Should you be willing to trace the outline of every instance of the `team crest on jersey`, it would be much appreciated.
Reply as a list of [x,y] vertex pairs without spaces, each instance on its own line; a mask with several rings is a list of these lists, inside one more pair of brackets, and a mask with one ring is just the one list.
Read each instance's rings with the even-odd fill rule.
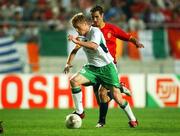
[[108,39],[109,38],[111,38],[111,34],[112,35],[109,31],[107,34]]

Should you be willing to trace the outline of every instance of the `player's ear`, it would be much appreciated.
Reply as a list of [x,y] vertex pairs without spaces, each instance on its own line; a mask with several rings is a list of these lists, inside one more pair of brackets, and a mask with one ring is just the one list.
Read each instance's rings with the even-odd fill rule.
[[104,13],[101,14],[102,18],[104,18]]

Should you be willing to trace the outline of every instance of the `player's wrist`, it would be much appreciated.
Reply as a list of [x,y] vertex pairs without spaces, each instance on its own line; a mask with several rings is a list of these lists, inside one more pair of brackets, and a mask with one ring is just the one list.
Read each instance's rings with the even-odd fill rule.
[[137,47],[139,47],[139,43],[137,39],[135,37],[131,36],[129,40],[131,42]]
[[77,40],[76,43],[77,45],[81,46],[81,44],[82,46],[81,41]]
[[70,63],[66,63],[65,67],[68,67],[72,66]]

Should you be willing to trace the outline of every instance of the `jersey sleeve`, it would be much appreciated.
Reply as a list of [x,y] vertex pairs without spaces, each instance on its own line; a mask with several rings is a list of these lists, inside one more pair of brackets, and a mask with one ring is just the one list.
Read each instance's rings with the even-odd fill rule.
[[131,36],[131,35],[125,32],[125,31],[118,27],[114,25],[111,26],[114,32],[115,37],[122,40],[126,41],[130,41],[129,40]]
[[94,29],[91,34],[90,41],[96,43],[98,45],[100,45],[101,39],[101,31],[99,30],[98,32],[98,29]]

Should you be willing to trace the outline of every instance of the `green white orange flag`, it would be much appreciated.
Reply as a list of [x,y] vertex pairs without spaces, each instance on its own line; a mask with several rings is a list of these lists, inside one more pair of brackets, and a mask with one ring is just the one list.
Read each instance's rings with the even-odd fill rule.
[[146,47],[141,49],[136,49],[136,48],[132,43],[128,43],[128,54],[131,59],[149,60],[158,59],[162,59],[167,57],[169,53],[168,42],[167,34],[166,30],[161,29],[159,30],[145,30],[131,33]]

